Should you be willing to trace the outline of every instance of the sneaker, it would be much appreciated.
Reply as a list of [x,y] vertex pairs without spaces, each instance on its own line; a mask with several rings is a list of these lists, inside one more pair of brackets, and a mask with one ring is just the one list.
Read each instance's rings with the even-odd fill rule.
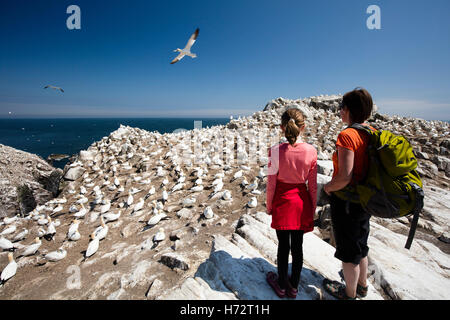
[[276,293],[278,297],[282,298],[286,297],[286,290],[280,287],[278,283],[278,276],[274,272],[271,272],[267,273],[266,279],[269,284],[275,292]]

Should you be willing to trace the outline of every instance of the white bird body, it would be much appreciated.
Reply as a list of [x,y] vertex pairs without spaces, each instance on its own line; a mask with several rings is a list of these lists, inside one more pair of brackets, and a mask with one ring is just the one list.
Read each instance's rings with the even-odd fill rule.
[[216,185],[220,183],[222,183],[222,178],[219,178],[215,179],[212,183],[212,185]]
[[118,178],[116,177],[114,180],[114,184],[117,186],[121,185],[120,184],[120,182]]
[[60,205],[58,206],[53,210],[52,214],[58,213],[59,212],[63,210],[63,206]]
[[233,177],[235,179],[237,179],[243,176],[243,172],[244,171],[240,170],[236,172]]
[[155,194],[156,190],[154,186],[152,186],[148,193],[150,195],[151,195]]
[[104,218],[105,223],[106,223],[118,220],[121,214],[121,210],[119,210],[119,212],[117,214],[111,213],[104,214],[102,217]]
[[181,190],[184,186],[186,184],[182,183],[179,183],[177,184],[173,187],[171,191],[172,193],[176,191]]
[[223,193],[222,198],[225,200],[230,200],[232,197],[232,195],[230,191],[228,190],[227,190]]
[[14,261],[13,254],[12,252],[8,253],[8,257],[9,261],[8,265],[4,268],[0,276],[0,282],[1,284],[5,282],[9,279],[13,277],[16,273],[17,269],[17,263]]
[[27,246],[26,246],[20,254],[20,256],[28,256],[33,255],[37,252],[40,247],[42,243],[42,242],[39,238],[35,238],[35,242],[34,243]]
[[8,227],[3,230],[0,234],[0,236],[3,236],[11,234],[15,232],[17,228],[16,229],[16,225],[12,225]]
[[7,239],[2,237],[1,239],[0,237],[0,249],[5,250],[9,250],[14,249],[14,246],[12,242]]
[[191,206],[195,204],[196,200],[196,198],[185,198],[183,201],[183,205],[186,206]]
[[133,213],[139,211],[143,209],[145,203],[144,198],[141,198],[139,202],[135,205],[133,209]]
[[99,247],[99,239],[95,237],[95,232],[91,234],[91,236],[92,240],[89,243],[88,247],[86,251],[85,256],[87,258],[91,256],[96,253]]
[[127,199],[127,205],[130,206],[131,206],[132,203],[133,205],[134,199],[131,193],[129,193],[129,195]]
[[160,222],[159,221],[168,216],[164,213],[159,213],[155,214],[148,220],[147,225],[152,226],[153,226]]
[[203,190],[205,188],[201,185],[197,185],[193,187],[189,190],[196,192],[199,192]]
[[74,216],[76,218],[82,218],[86,215],[87,211],[88,210],[84,207],[83,203],[82,206],[81,210],[80,210],[72,216]]
[[80,223],[78,220],[74,220],[70,226],[68,232],[68,236],[70,239],[70,235],[78,231],[79,223]]
[[164,240],[165,239],[165,235],[164,230],[163,228],[160,228],[158,232],[154,235],[153,240],[155,242],[160,242]]
[[204,217],[207,219],[211,219],[214,215],[212,208],[209,206],[207,207],[206,207],[203,213]]
[[100,208],[100,210],[101,214],[105,213],[109,211],[111,207],[111,205],[110,201],[107,201],[107,202],[103,204]]
[[51,252],[45,255],[44,258],[47,260],[54,262],[61,260],[65,258],[67,254],[67,251],[63,249],[60,248],[60,249]]
[[19,233],[14,237],[13,242],[19,241],[23,240],[28,236],[29,232],[28,230],[24,228],[22,232]]
[[5,217],[3,220],[3,222],[5,225],[10,224],[14,222],[18,219],[17,216],[15,216],[8,218],[9,217]]
[[190,49],[195,42],[197,38],[199,32],[199,28],[197,28],[195,32],[192,34],[187,43],[185,47],[186,48],[181,49],[177,48],[174,52],[179,52],[178,56],[174,59],[172,60],[171,64],[173,64],[179,61],[186,55],[191,56],[189,57],[195,58],[197,57],[196,54],[191,53]]
[[257,199],[256,197],[252,197],[248,203],[248,205],[247,203],[248,207],[253,208],[257,206]]
[[105,223],[103,217],[101,217],[101,226],[97,227],[94,232],[95,234],[95,238],[98,238],[99,240],[99,241],[104,239],[106,236],[109,230],[109,228]]
[[216,193],[222,190],[222,189],[224,185],[224,184],[221,180],[216,186],[215,184],[214,191]]

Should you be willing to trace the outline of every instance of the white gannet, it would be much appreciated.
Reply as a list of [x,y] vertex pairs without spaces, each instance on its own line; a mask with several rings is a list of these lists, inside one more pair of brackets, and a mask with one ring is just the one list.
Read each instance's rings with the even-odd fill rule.
[[38,238],[40,237],[36,237],[34,243],[31,244],[22,249],[23,250],[19,253],[19,257],[22,256],[28,256],[33,255],[37,252],[40,247],[42,243],[42,241]]
[[134,199],[132,195],[130,191],[126,202],[127,204],[127,206],[131,206],[132,203],[133,205]]
[[15,275],[17,270],[17,264],[14,260],[13,253],[11,252],[9,253],[8,254],[8,258],[9,262],[8,264],[3,270],[0,276],[0,285],[3,285],[4,283]]
[[0,234],[0,236],[3,236],[11,234],[15,232],[16,232],[16,225],[12,225],[8,227],[3,230]]
[[220,177],[216,179],[212,182],[212,185],[216,185],[223,182],[221,177]]
[[207,206],[204,211],[203,214],[206,219],[211,219],[214,215],[212,208],[209,206]]
[[52,214],[58,213],[59,212],[63,210],[63,206],[60,205],[58,206],[54,209],[53,208]]
[[106,223],[118,220],[121,215],[121,210],[119,210],[119,212],[117,214],[111,213],[104,214],[102,217],[104,218],[105,222]]
[[5,238],[1,237],[0,240],[0,249],[4,250],[13,251],[16,249],[14,246],[12,242]]
[[67,254],[67,251],[61,248],[57,249],[59,250],[53,251],[45,255],[44,258],[49,261],[55,262],[61,260],[65,258]]
[[153,244],[152,249],[156,248],[156,247],[159,243],[165,239],[165,237],[164,228],[160,228],[158,232],[154,235],[153,239],[154,245]]
[[192,34],[187,43],[184,49],[180,49],[178,48],[173,52],[179,52],[178,56],[173,60],[172,59],[171,64],[173,64],[179,61],[186,55],[191,56],[189,57],[195,58],[197,57],[196,54],[191,53],[190,50],[192,46],[195,42],[199,33],[199,28],[197,28],[193,34]]
[[258,178],[255,178],[253,183],[246,186],[246,190],[247,189],[252,191],[258,188]]
[[69,240],[76,241],[80,239],[81,237],[80,232],[79,234],[78,229],[80,221],[76,219],[75,219],[70,226],[67,235]]
[[205,188],[201,185],[197,185],[193,187],[189,190],[195,192],[199,192],[203,190]]
[[44,237],[48,240],[49,238],[51,241],[56,233],[56,229],[54,224],[50,217],[48,217],[48,219],[49,223]]
[[256,197],[252,197],[248,203],[247,202],[247,206],[251,208],[255,208],[257,205],[257,199]]
[[147,225],[149,226],[153,226],[157,224],[161,220],[167,217],[168,216],[164,213],[158,213],[158,211],[155,215],[155,212],[152,217],[148,220]]
[[230,181],[233,181],[243,176],[243,172],[244,171],[240,170],[238,171],[234,174],[234,175],[232,180]]
[[81,218],[85,217],[86,213],[87,213],[87,209],[85,208],[83,204],[81,204],[81,210],[80,210],[72,216],[74,216],[76,218]]
[[99,239],[99,241],[105,239],[108,232],[109,228],[105,223],[103,217],[101,217],[101,226],[97,227],[94,232],[95,233],[95,237]]
[[194,197],[192,198],[185,198],[183,201],[183,205],[186,206],[193,206],[195,204],[196,200],[196,198]]
[[29,232],[26,228],[22,228],[24,229],[13,238],[13,242],[21,241],[22,240],[26,239],[27,235],[28,237]]
[[38,237],[41,238],[45,235],[46,231],[42,228],[39,228],[38,231]]
[[165,203],[168,199],[168,194],[165,188],[166,187],[163,187],[162,198],[163,203]]
[[183,189],[183,188],[185,184],[183,183],[179,183],[177,184],[172,188],[171,193],[178,191],[182,189]]
[[5,217],[3,220],[3,222],[5,225],[10,224],[16,221],[19,218],[16,216],[15,216],[8,218],[9,217]]
[[222,196],[222,199],[225,200],[230,200],[232,199],[232,195],[230,191],[229,190],[225,190]]
[[91,256],[96,253],[99,247],[99,240],[96,236],[94,231],[91,235],[91,240],[85,253],[85,258],[87,258]]
[[45,89],[50,88],[55,90],[59,90],[64,93],[64,90],[62,88],[50,85],[47,85],[43,88]]
[[101,214],[105,213],[109,211],[111,207],[111,203],[110,200],[105,200],[102,202],[102,206],[100,208],[100,212]]
[[134,206],[132,214],[134,214],[134,213],[139,211],[143,209],[145,203],[144,198],[141,198],[139,202]]

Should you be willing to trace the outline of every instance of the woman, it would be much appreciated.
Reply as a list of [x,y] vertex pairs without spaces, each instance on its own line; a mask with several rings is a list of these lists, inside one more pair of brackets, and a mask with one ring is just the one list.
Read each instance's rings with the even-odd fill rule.
[[[302,141],[301,137],[305,127],[305,118],[300,110],[293,108],[283,113],[281,120],[281,129],[289,142],[272,147],[269,151],[268,177],[266,206],[268,214],[272,215],[271,227],[276,230],[278,241],[277,261],[278,275],[273,272],[267,273],[267,281],[279,297],[285,297],[296,298],[303,262],[302,242],[304,233],[310,232],[314,229],[313,217],[316,206],[317,182],[317,151],[313,146]],[[292,255],[292,270],[291,277],[288,277],[288,260],[290,251]]]
[[324,190],[330,197],[332,225],[336,244],[335,257],[342,261],[342,267],[346,286],[338,282],[324,279],[324,287],[330,294],[339,299],[355,299],[357,295],[363,297],[367,295],[368,248],[367,243],[369,232],[369,225],[370,215],[366,213],[360,204],[351,203],[339,198],[334,192],[341,190],[348,185],[354,185],[364,178],[367,171],[369,158],[366,151],[369,143],[369,136],[364,132],[349,127],[354,123],[368,125],[364,123],[371,115],[373,105],[372,96],[364,89],[358,88],[345,94],[340,109],[340,114],[342,121],[350,126],[339,133],[336,144],[337,150],[333,155],[334,170],[332,180],[324,186]]

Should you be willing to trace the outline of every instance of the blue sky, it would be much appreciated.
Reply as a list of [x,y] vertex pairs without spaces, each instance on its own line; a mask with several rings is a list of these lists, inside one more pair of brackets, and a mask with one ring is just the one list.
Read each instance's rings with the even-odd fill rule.
[[[59,0],[1,0],[0,36],[2,43],[0,53],[0,117],[222,117],[251,114],[262,109],[267,102],[278,97],[296,99],[314,95],[344,93],[358,86],[368,89],[382,113],[439,120],[450,120],[450,41],[450,2],[446,0],[421,1],[391,0],[387,1],[341,0],[292,1],[276,0],[139,1]],[[197,27],[201,30],[192,50],[199,58],[186,57],[174,65],[169,64],[176,55],[173,50],[184,45]],[[81,8],[81,30],[68,30],[66,8],[73,3]],[[374,4],[381,8],[381,30],[369,30],[366,25],[368,6]],[[65,93],[42,88],[48,84],[63,87]]]

